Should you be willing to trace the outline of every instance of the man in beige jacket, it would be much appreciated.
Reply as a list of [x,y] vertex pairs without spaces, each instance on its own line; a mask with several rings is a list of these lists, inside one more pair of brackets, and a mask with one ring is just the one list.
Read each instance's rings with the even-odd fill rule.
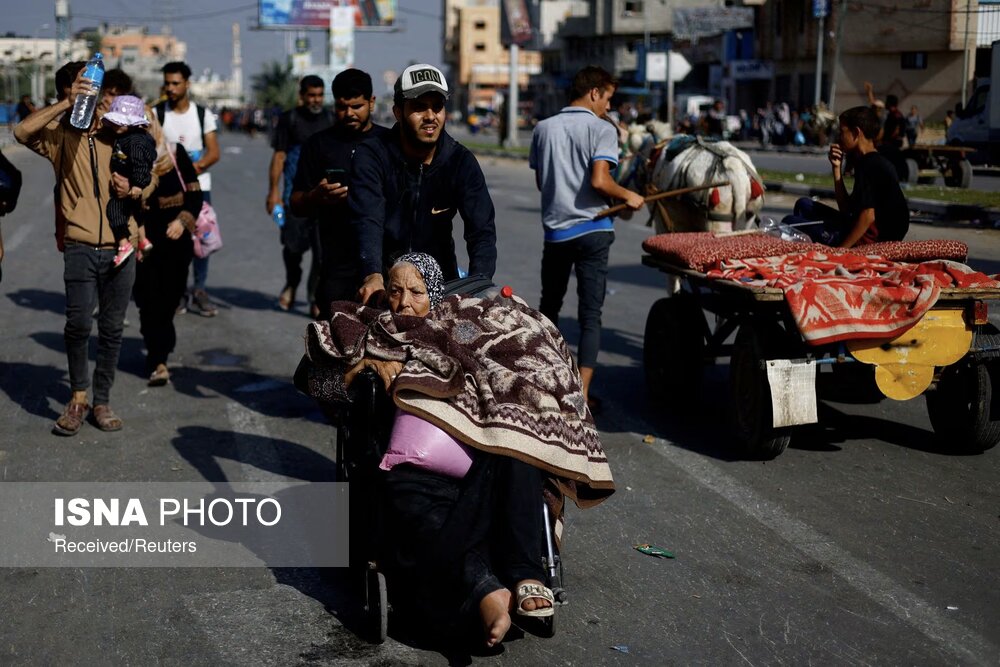
[[[117,247],[105,213],[109,197],[142,198],[152,192],[158,182],[155,177],[145,191],[130,187],[127,179],[111,173],[110,167],[114,135],[102,129],[101,118],[116,95],[131,93],[131,79],[119,70],[109,70],[105,76],[102,97],[89,131],[80,131],[68,124],[69,111],[78,94],[89,92],[91,86],[80,71],[67,98],[31,114],[15,127],[14,134],[18,141],[53,163],[55,169],[59,204],[66,222],[64,232],[64,278],[66,294],[66,324],[64,332],[72,397],[53,429],[54,434],[72,436],[78,432],[89,411],[95,425],[106,432],[122,429],[122,420],[110,409],[109,400],[121,346],[124,319],[135,276],[135,255],[115,268],[113,261]],[[93,409],[88,403],[89,378],[88,347],[95,302],[99,305],[97,358],[93,378]],[[131,242],[137,243],[136,220],[129,219]]]

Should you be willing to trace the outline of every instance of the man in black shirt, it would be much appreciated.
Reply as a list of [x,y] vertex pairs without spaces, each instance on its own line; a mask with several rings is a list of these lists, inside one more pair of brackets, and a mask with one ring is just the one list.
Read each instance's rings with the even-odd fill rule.
[[360,144],[352,165],[352,188],[348,198],[352,223],[357,233],[364,281],[357,295],[362,302],[384,291],[383,274],[401,254],[423,251],[436,259],[447,281],[460,277],[453,236],[453,219],[459,214],[464,224],[464,237],[469,260],[469,274],[493,278],[497,260],[495,213],[482,170],[474,155],[445,132],[448,86],[442,72],[431,64],[416,64],[406,68],[395,84],[393,111],[397,124],[383,136]]
[[[876,113],[869,107],[860,106],[849,109],[840,115],[840,142],[831,145],[828,157],[831,162],[838,210],[803,197],[797,201],[792,215],[785,217],[783,223],[797,225],[816,241],[829,245],[847,248],[881,241],[896,241],[904,238],[909,226],[909,208],[899,185],[895,168],[887,158],[875,150],[874,140],[879,134],[879,122]],[[848,193],[843,181],[842,168],[845,154],[850,155],[854,166],[855,182],[852,192]],[[811,221],[824,223],[810,225]]]
[[316,220],[322,249],[319,284],[315,293],[319,318],[329,318],[331,301],[353,299],[361,282],[358,245],[354,231],[350,225],[347,201],[352,158],[357,147],[361,142],[380,135],[388,130],[372,122],[375,101],[371,77],[365,72],[355,69],[348,69],[338,75],[332,82],[335,122],[333,126],[315,134],[302,149],[290,199],[292,214],[311,217]]
[[[273,215],[275,206],[281,203],[285,210],[281,232],[282,254],[285,266],[286,280],[278,300],[279,309],[288,310],[294,305],[295,292],[302,278],[301,262],[306,251],[312,250],[310,274],[307,283],[309,301],[315,314],[315,290],[319,279],[320,245],[315,223],[310,218],[297,216],[290,209],[290,197],[302,147],[310,136],[333,125],[333,114],[323,106],[325,86],[321,78],[310,74],[301,80],[299,91],[300,105],[280,115],[272,141],[273,154],[269,170],[269,191],[266,203],[267,214]],[[283,178],[283,188],[279,186]]]

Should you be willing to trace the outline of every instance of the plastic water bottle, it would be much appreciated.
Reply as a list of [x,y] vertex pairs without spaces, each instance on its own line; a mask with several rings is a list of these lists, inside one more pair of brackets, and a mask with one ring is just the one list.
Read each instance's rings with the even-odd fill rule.
[[272,213],[272,217],[275,223],[279,228],[283,228],[285,220],[285,214],[283,206],[280,202],[274,206]]
[[91,81],[91,92],[78,94],[73,106],[70,118],[70,123],[73,127],[83,130],[89,129],[92,122],[98,99],[101,90],[105,69],[101,53],[96,53],[86,65],[83,76]]

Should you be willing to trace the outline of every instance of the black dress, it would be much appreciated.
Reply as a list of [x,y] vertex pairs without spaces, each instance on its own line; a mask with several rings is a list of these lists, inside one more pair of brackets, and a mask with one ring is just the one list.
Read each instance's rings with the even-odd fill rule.
[[184,179],[185,190],[176,170],[172,169],[160,177],[159,184],[147,202],[147,207],[141,215],[148,240],[153,244],[153,250],[138,263],[134,293],[140,316],[140,329],[147,351],[147,369],[150,373],[160,364],[165,364],[176,343],[176,335],[173,320],[177,306],[184,294],[189,267],[193,256],[193,241],[187,228],[176,241],[166,237],[167,226],[183,212],[187,212],[196,220],[202,205],[203,195],[199,188],[197,174],[188,155],[179,143],[176,149],[176,164]]

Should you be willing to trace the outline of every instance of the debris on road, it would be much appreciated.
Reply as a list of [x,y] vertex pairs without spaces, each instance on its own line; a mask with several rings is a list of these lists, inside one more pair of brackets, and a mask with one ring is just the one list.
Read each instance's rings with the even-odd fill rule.
[[629,647],[626,645],[613,645],[608,647],[619,652],[624,653],[629,653]]
[[676,557],[672,552],[657,546],[649,544],[640,544],[634,545],[634,549],[644,554],[660,558],[667,558],[672,559]]

